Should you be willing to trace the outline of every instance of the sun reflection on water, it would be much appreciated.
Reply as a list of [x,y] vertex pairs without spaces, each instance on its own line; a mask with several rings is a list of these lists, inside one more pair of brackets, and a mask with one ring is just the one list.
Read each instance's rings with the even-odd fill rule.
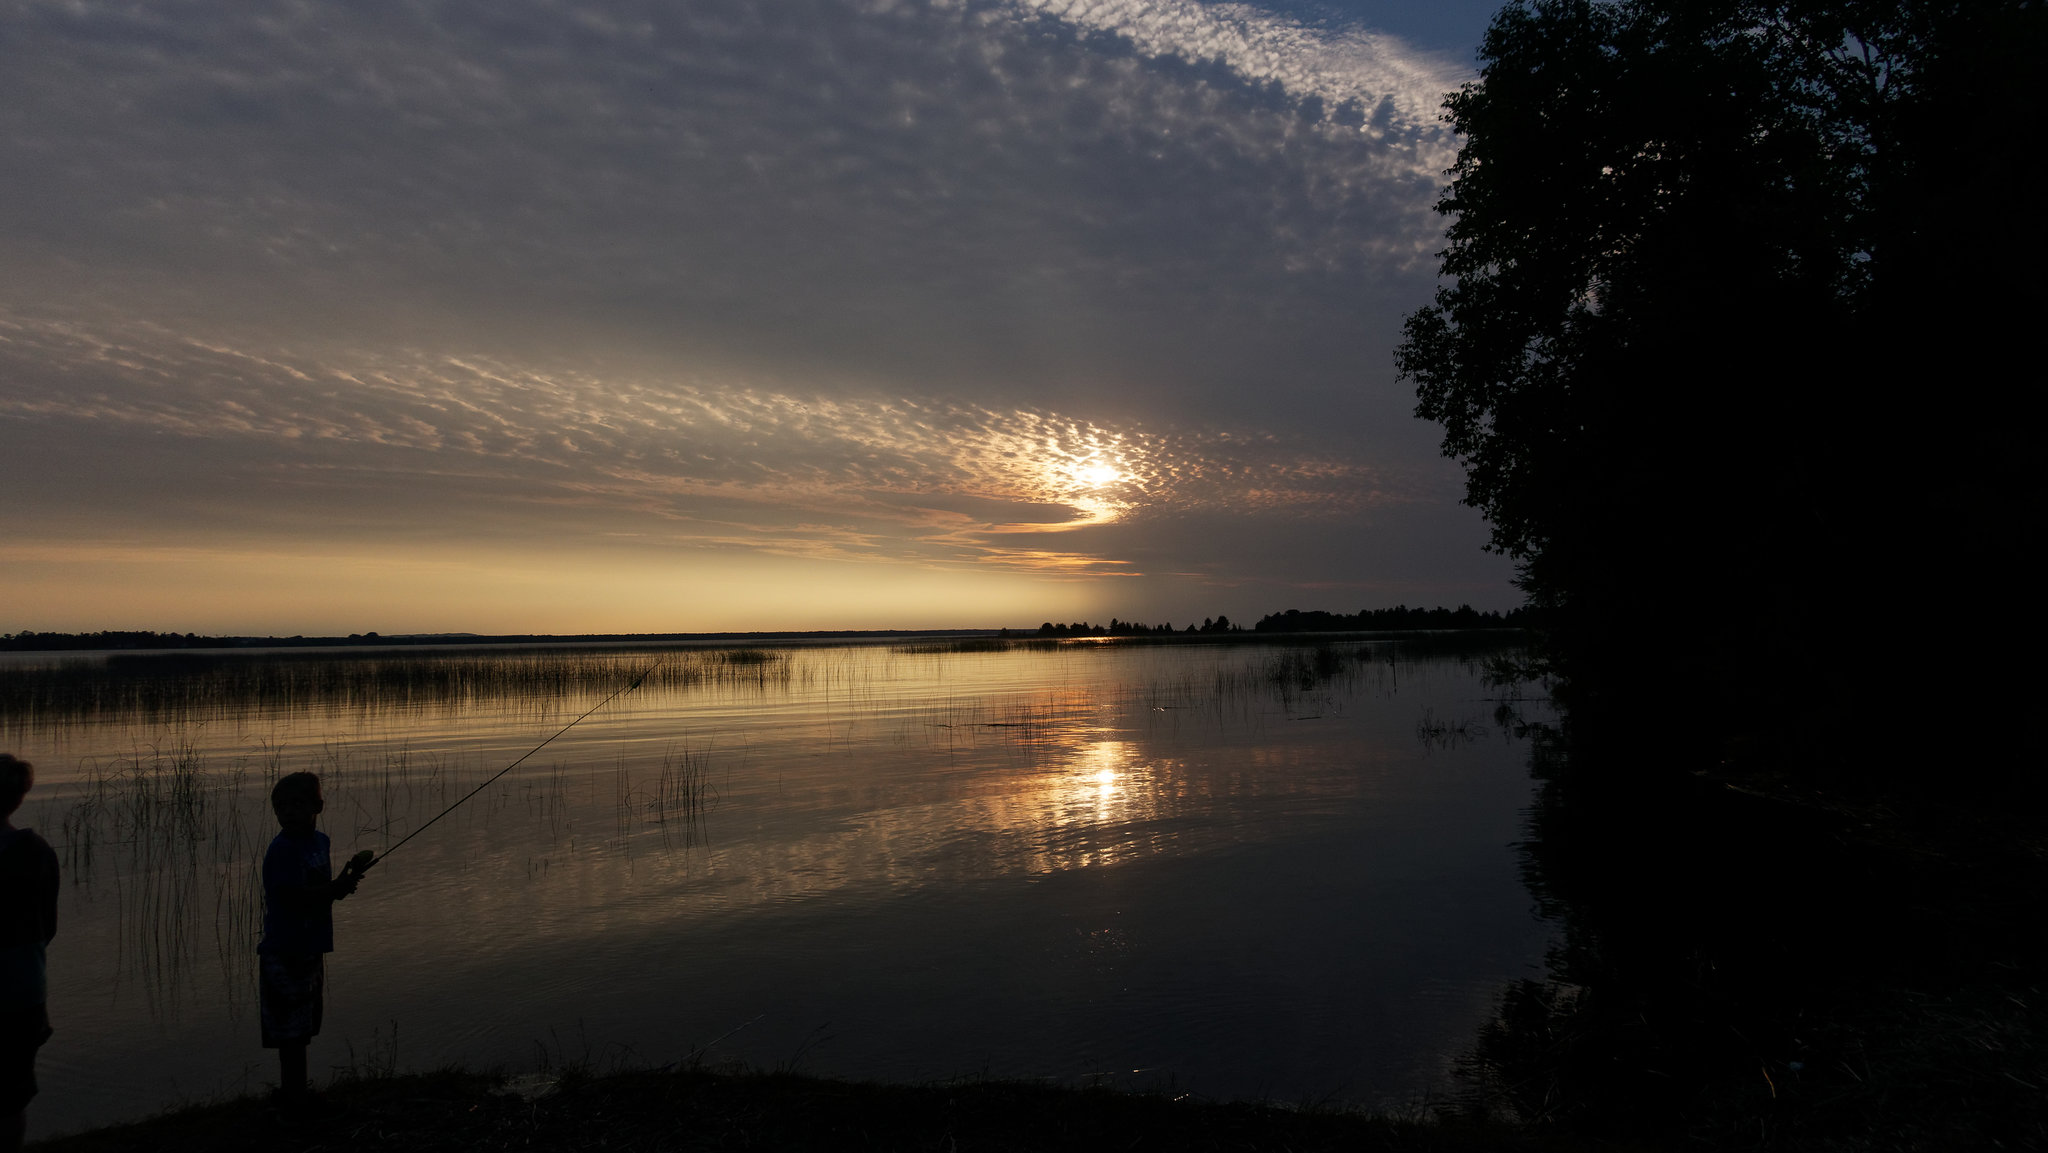
[[1160,790],[1157,786],[1166,775],[1166,766],[1144,757],[1134,741],[1100,739],[1077,747],[1064,771],[1050,775],[1037,807],[1048,816],[1048,827],[1039,831],[1035,865],[1040,872],[1108,865],[1136,855],[1161,851],[1168,837],[1158,829]]

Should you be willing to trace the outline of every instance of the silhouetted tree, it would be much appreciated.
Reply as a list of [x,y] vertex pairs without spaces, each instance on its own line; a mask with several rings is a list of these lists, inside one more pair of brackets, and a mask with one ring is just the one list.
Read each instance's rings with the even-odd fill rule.
[[[1451,219],[1436,302],[1409,317],[1397,365],[1418,386],[1418,415],[1444,425],[1443,450],[1467,467],[1469,501],[1489,519],[1493,548],[1517,559],[1520,585],[1553,626],[1551,651],[1579,720],[1666,716],[1674,699],[1705,725],[1702,759],[1737,753],[1745,740],[1809,765],[1843,746],[1815,717],[1846,721],[1861,708],[1857,683],[1839,670],[1876,653],[1868,641],[1878,605],[1968,589],[1957,570],[2010,574],[2024,539],[2039,534],[2041,487],[2008,416],[1965,400],[2003,377],[2040,305],[2043,106],[2036,63],[2047,46],[2041,5],[2014,0],[1736,3],[1729,0],[1524,0],[1499,12],[1484,39],[1482,76],[1445,103],[1464,143],[1439,209]],[[1679,615],[1693,626],[1680,641],[1648,635],[1646,623]]]
[[1527,609],[1519,608],[1505,614],[1497,611],[1479,612],[1467,604],[1454,611],[1440,606],[1433,609],[1411,609],[1404,605],[1347,615],[1318,610],[1305,611],[1292,609],[1262,617],[1253,627],[1255,632],[1270,633],[1416,630],[1528,627],[1531,615]]

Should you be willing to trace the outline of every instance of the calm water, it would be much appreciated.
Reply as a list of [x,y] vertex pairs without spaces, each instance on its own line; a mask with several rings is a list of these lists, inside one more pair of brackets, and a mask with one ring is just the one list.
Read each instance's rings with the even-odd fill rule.
[[275,828],[263,797],[280,771],[321,772],[336,855],[389,845],[648,667],[656,671],[390,857],[338,911],[327,1018],[313,1068],[421,1068],[734,1061],[863,1079],[1042,1078],[1235,1097],[1397,1104],[1448,1091],[1448,1074],[1508,980],[1540,974],[1549,933],[1518,880],[1513,845],[1532,794],[1523,744],[1494,722],[1495,697],[1471,661],[1348,641],[1332,646],[1072,644],[991,651],[935,651],[878,645],[748,650],[132,657],[97,666],[0,666],[0,744],[38,763],[39,783],[20,817],[55,844],[67,870],[59,935],[51,950],[53,1040],[43,1051],[30,1135],[51,1135],[274,1081],[255,1023],[256,863]]

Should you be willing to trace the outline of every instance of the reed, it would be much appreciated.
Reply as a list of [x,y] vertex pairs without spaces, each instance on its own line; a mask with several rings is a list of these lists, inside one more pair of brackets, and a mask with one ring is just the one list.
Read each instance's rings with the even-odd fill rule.
[[117,974],[140,983],[152,1016],[168,1016],[201,957],[200,942],[209,940],[231,990],[253,987],[253,949],[260,920],[260,891],[254,865],[255,846],[246,764],[211,771],[195,747],[183,745],[139,751],[112,765],[90,762],[59,820],[59,849],[70,883],[86,890],[110,888],[116,910]]
[[614,836],[620,847],[628,847],[644,823],[658,829],[664,849],[692,848],[704,841],[705,819],[719,801],[719,792],[711,777],[709,755],[670,744],[664,750],[652,779],[644,789],[636,782],[630,764],[624,756],[618,758],[612,772]]
[[674,822],[682,828],[686,838],[701,830],[702,822],[719,798],[710,778],[707,754],[671,746],[663,753],[650,806],[655,824],[665,827]]
[[905,655],[928,655],[939,654],[1007,652],[1020,642],[998,637],[972,637],[951,640],[891,646],[889,651],[894,654]]
[[399,1067],[398,1049],[399,1027],[397,1020],[391,1019],[388,1033],[381,1027],[374,1028],[371,1036],[359,1055],[353,1039],[343,1039],[347,1055],[346,1064],[332,1067],[333,1084],[337,1086],[351,1083],[380,1082],[392,1080],[398,1075]]
[[471,652],[402,655],[333,653],[115,654],[102,660],[0,668],[0,730],[26,733],[83,721],[121,721],[153,724],[228,718],[255,709],[317,709],[361,715],[390,711],[459,711],[490,703],[529,702],[550,716],[568,709],[578,698],[615,688],[658,663],[641,688],[642,693],[678,693],[718,689],[765,692],[804,683],[812,673],[807,663],[785,649]]
[[1415,727],[1416,739],[1427,749],[1454,749],[1461,744],[1486,737],[1489,733],[1485,725],[1467,718],[1454,719],[1439,717],[1432,706],[1423,708]]
[[[153,1017],[172,1017],[211,944],[231,1011],[240,1011],[254,987],[255,951],[262,920],[261,856],[275,827],[267,802],[270,785],[292,765],[287,749],[265,743],[253,754],[216,768],[191,744],[147,748],[115,761],[88,761],[58,815],[57,847],[69,883],[111,897],[116,924],[114,967],[119,980],[137,982]],[[421,756],[403,744],[362,756],[329,744],[313,756],[329,800],[328,822],[348,821],[357,836],[399,834],[445,804],[456,775],[441,756]],[[567,817],[563,797],[566,768],[559,765],[539,783],[532,806],[539,824],[559,838]]]

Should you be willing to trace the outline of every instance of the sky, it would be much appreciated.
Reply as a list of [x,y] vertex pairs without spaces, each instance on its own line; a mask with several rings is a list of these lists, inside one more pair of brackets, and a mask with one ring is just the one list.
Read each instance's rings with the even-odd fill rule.
[[1443,95],[1467,80],[1492,5],[1443,0],[1276,6],[1148,0],[16,0],[0,17],[0,632],[123,629],[242,634],[549,633],[1034,626],[1042,620],[1247,621],[1278,610],[1517,603],[1508,562],[1481,549],[1488,533],[1391,363],[1403,316],[1430,299],[1443,226],[1432,208],[1458,143],[1437,116]]

